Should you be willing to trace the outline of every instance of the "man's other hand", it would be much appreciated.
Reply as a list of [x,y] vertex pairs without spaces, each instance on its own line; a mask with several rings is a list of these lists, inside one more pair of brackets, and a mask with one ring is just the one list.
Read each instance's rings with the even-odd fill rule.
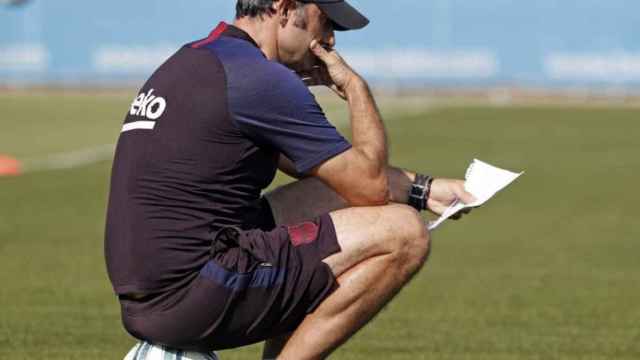
[[[454,201],[458,199],[464,203],[469,204],[475,201],[475,197],[464,189],[464,180],[448,179],[435,179],[432,184],[429,198],[427,203],[429,210],[438,215],[441,215]],[[468,213],[472,210],[468,208],[452,216],[452,219],[459,219],[464,214]]]

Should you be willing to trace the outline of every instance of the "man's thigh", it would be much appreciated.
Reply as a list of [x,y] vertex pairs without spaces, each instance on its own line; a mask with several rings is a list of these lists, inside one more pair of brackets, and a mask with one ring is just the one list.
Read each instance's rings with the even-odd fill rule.
[[318,179],[311,177],[279,187],[265,195],[272,211],[273,217],[277,225],[294,224],[326,214],[339,209],[345,208],[347,204],[338,194]]
[[[329,187],[316,178],[307,178],[278,188],[265,196],[271,208],[276,224],[294,223],[329,213],[332,219],[341,251],[324,261],[331,267],[335,276],[339,276],[350,268],[369,258],[398,250],[401,246],[427,246],[428,235],[425,224],[417,211],[406,205],[395,204],[373,207],[356,207],[348,208],[346,202]],[[414,244],[411,240],[418,240]]]
[[419,252],[423,248],[428,246],[428,233],[424,222],[416,210],[406,205],[392,204],[378,207],[355,207],[338,210],[330,213],[341,251],[324,260],[331,268],[335,276],[339,276],[351,268],[366,260],[380,255],[395,254],[402,255],[403,252]]

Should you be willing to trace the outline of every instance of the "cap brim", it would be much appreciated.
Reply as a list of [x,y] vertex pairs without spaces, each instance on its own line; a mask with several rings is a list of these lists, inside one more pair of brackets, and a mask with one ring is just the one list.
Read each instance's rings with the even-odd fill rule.
[[334,30],[339,31],[355,30],[363,28],[369,24],[369,20],[356,9],[345,1],[329,3],[315,3],[327,16],[334,24]]

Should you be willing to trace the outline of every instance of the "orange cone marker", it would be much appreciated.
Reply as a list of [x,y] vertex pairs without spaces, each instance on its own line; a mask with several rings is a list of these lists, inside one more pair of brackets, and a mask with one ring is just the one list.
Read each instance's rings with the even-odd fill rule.
[[19,161],[11,156],[5,155],[0,154],[0,177],[5,176],[17,176],[22,173],[21,169],[21,165]]

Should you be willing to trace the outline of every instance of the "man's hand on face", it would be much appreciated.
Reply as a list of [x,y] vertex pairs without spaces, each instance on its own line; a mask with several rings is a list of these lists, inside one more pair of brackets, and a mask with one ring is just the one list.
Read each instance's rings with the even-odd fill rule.
[[[476,200],[473,195],[468,192],[464,189],[464,180],[446,179],[435,179],[432,184],[429,198],[427,204],[429,210],[438,215],[441,215],[454,201],[458,199],[466,204],[470,204]],[[459,219],[464,214],[470,213],[471,209],[462,210],[462,211],[452,216],[452,219]]]
[[317,40],[313,40],[310,45],[311,52],[320,60],[319,64],[312,69],[306,74],[308,80],[306,81],[308,85],[324,85],[330,88],[345,100],[349,87],[362,80],[343,59],[334,48],[328,49],[322,46]]

